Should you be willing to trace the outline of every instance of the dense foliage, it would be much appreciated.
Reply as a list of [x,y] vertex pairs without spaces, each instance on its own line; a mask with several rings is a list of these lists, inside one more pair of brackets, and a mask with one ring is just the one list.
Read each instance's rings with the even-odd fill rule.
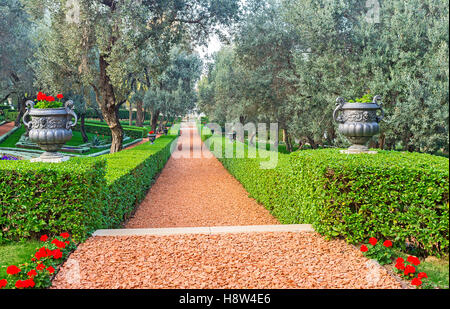
[[156,140],[155,144],[145,143],[134,148],[120,153],[108,155],[97,158],[82,159],[74,158],[66,162],[59,164],[31,163],[27,161],[2,161],[0,168],[0,242],[30,238],[34,238],[43,233],[54,235],[62,230],[70,232],[77,241],[82,239],[95,229],[115,227],[130,215],[136,204],[140,202],[151,184],[151,180],[162,168],[169,157],[171,144],[176,136],[165,136]]
[[[287,155],[279,153],[277,167],[273,169],[261,169],[260,164],[264,159],[266,153],[259,151],[259,158],[227,158],[223,157],[219,159],[229,172],[239,180],[250,194],[284,224],[307,223],[312,224],[317,231],[329,237],[343,237],[352,243],[361,242],[369,235],[392,240],[401,243],[410,242],[428,254],[447,253],[449,246],[448,232],[449,216],[449,159],[425,154],[389,151],[382,151],[376,155],[343,155],[336,149],[298,151]],[[212,140],[220,138],[215,136]]]
[[286,136],[308,143],[314,148],[320,145],[346,146],[346,141],[338,133],[332,117],[336,98],[340,96],[348,100],[362,97],[369,90],[374,95],[381,95],[386,113],[385,121],[380,125],[383,133],[370,143],[372,147],[433,153],[440,151],[449,152],[449,61],[448,0],[376,1],[370,2],[355,0],[346,1],[332,0],[270,0],[266,1],[247,1],[247,14],[236,28],[233,44],[225,47],[217,53],[207,75],[199,84],[199,107],[215,122],[255,121],[278,122],[281,129],[285,130]]

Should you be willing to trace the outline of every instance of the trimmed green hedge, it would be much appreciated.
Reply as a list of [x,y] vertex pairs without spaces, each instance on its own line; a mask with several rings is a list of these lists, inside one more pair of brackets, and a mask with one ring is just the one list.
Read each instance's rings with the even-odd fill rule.
[[382,151],[375,155],[364,154],[356,155],[343,155],[336,149],[298,151],[288,155],[279,153],[277,168],[267,170],[259,168],[262,159],[236,158],[223,158],[219,159],[229,172],[240,181],[253,198],[264,205],[276,217],[284,224],[311,223],[318,232],[329,237],[343,237],[351,243],[363,242],[372,236],[382,239],[390,239],[401,245],[409,241],[430,254],[448,253],[449,245],[449,159],[426,154]]
[[96,229],[117,227],[122,222],[130,216],[136,206],[144,197],[151,184],[152,180],[165,164],[170,155],[170,148],[175,136],[164,136],[157,139],[154,144],[145,143],[134,148],[117,153],[94,158],[73,158],[66,162],[58,164],[31,163],[27,161],[0,161],[0,243],[12,240],[18,240],[28,238],[35,238],[43,234],[56,235],[62,231],[70,232],[76,240],[82,240]]
[[[111,131],[107,124],[98,124],[86,122],[85,125],[85,129],[87,133],[91,133],[96,134],[111,136]],[[124,133],[128,136],[134,139],[138,139],[141,138],[146,137],[147,133],[146,129],[137,127],[133,128],[128,126],[128,127],[121,126],[123,127],[123,129]],[[79,131],[80,131],[80,125],[79,123],[75,126],[74,130]]]

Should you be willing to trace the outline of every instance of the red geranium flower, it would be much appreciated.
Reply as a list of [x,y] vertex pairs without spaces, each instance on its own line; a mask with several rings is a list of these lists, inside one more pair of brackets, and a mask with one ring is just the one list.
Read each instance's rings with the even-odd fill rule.
[[362,245],[360,249],[362,253],[363,252],[367,252],[368,251],[368,247],[366,245]]
[[45,100],[46,96],[44,93],[40,92],[38,92],[37,99],[38,101],[42,101]]
[[418,279],[427,278],[428,278],[427,274],[425,272],[421,272],[419,273],[418,274]]
[[62,253],[60,249],[55,249],[57,250],[53,250],[52,254],[54,259],[58,259],[62,258]]
[[36,269],[39,271],[43,270],[45,267],[45,265],[41,263],[37,265]]
[[396,263],[404,263],[404,259],[400,257],[399,256],[396,260]]
[[48,240],[48,236],[47,235],[43,235],[40,237],[40,241],[45,242]]
[[52,274],[55,272],[55,269],[51,266],[50,265],[47,269],[51,275]]
[[154,131],[150,131],[149,134],[154,134]]
[[416,286],[420,286],[422,283],[422,281],[418,278],[414,278],[411,282],[412,285]]
[[16,266],[14,265],[12,265],[7,268],[7,274],[10,275],[15,275],[17,274],[22,270],[20,269]]
[[31,277],[30,279],[24,280],[25,281],[19,280],[15,283],[16,288],[25,288],[34,287],[35,285],[35,283],[33,279]]
[[420,260],[418,258],[413,256],[409,256],[407,259],[407,261],[416,266],[418,266],[420,264]]
[[7,281],[6,279],[1,279],[0,282],[0,289],[6,286],[8,282]]
[[396,268],[399,270],[405,270],[405,265],[402,263],[398,263],[395,265],[395,269]]
[[392,247],[393,243],[391,242],[393,241],[388,240],[384,241],[383,245],[386,247]]
[[407,276],[409,274],[415,273],[416,271],[415,267],[410,265],[406,265],[406,267],[404,271],[404,275]]
[[372,236],[369,240],[369,243],[373,246],[375,246],[377,243],[377,239],[373,237]]
[[46,99],[47,101],[51,102],[55,101],[55,98],[52,96],[47,96]]
[[65,239],[69,238],[70,237],[69,233],[61,233],[60,236]]
[[51,243],[55,245],[59,248],[64,249],[66,245],[65,243],[57,239],[54,239]]
[[27,274],[30,278],[36,276],[37,276],[37,274],[36,270],[32,269],[34,270],[29,271]]
[[59,99],[62,99],[63,97],[63,95],[62,94],[58,94],[56,97]]

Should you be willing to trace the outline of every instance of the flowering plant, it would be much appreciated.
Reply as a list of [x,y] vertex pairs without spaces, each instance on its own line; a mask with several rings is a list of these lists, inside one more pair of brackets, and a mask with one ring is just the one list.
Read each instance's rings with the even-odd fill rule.
[[418,287],[422,286],[424,279],[429,278],[425,272],[419,272],[418,267],[421,262],[417,257],[413,256],[408,256],[406,261],[401,257],[397,258],[395,266],[396,272],[404,278],[410,280],[412,285]]
[[155,131],[150,131],[149,133],[150,135],[155,133],[153,132]]
[[384,242],[378,241],[376,238],[372,237],[369,240],[369,244],[365,245],[364,243],[360,248],[361,252],[368,258],[377,260],[381,265],[383,265],[391,263],[393,254],[392,249],[393,242],[389,240],[385,240]]
[[47,95],[41,92],[39,92],[36,100],[37,102],[34,108],[44,109],[45,108],[59,108],[63,106],[63,104],[60,100],[63,98],[63,94],[59,94],[55,97],[59,100],[57,102],[54,96],[47,96]]
[[18,158],[8,155],[4,155],[0,157],[0,160],[18,160]]
[[43,247],[39,248],[31,259],[31,261],[18,266],[14,265],[8,266],[6,270],[8,277],[4,279],[0,279],[0,288],[22,289],[29,288],[44,288],[50,286],[52,277],[58,267],[76,247],[75,243],[71,239],[69,233],[63,233],[51,240],[47,235],[42,235],[40,239],[43,243]]

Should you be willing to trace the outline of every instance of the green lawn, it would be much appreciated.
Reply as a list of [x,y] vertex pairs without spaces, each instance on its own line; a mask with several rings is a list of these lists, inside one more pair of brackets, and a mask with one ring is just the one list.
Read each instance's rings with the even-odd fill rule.
[[30,261],[31,258],[36,251],[36,250],[40,245],[40,241],[27,241],[15,243],[0,245],[0,279],[6,278],[6,268],[11,265],[18,265]]
[[[11,136],[1,143],[0,142],[0,147],[7,147],[16,148],[15,144],[19,141],[22,134],[26,131],[24,126],[23,126],[14,132]],[[81,132],[77,131],[72,131],[73,135],[72,139],[68,142],[67,141],[66,145],[71,146],[78,146],[84,144],[82,137]],[[86,155],[98,152],[105,150],[106,149],[92,149],[88,152],[82,154]],[[87,133],[87,135],[90,142],[96,135],[96,134],[91,133]],[[109,142],[111,141],[111,139],[108,135],[103,138],[99,136],[100,139],[103,139]]]

